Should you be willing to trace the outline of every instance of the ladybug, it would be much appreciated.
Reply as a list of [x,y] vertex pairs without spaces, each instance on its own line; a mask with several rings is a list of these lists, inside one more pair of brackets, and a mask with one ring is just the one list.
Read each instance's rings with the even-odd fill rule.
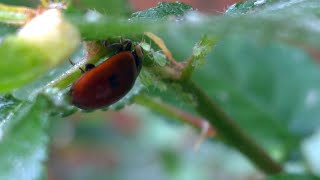
[[92,110],[108,106],[116,102],[120,99],[126,95],[133,86],[137,77],[140,72],[142,65],[143,51],[140,45],[136,45],[133,51],[131,51],[131,41],[126,41],[126,43],[121,47],[120,51],[102,63],[95,67],[93,64],[87,64],[85,68],[85,72],[72,86],[69,93],[72,104],[77,107],[84,110]]

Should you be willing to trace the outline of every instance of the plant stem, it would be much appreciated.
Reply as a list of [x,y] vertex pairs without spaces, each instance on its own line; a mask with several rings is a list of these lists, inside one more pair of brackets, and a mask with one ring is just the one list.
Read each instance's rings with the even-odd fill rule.
[[24,24],[27,19],[28,19],[28,15],[36,14],[34,13],[36,12],[32,9],[26,7],[18,6],[7,5],[0,3],[0,22],[2,22],[10,24],[20,25]]
[[170,118],[174,118],[192,126],[196,128],[201,131],[205,130],[204,132],[204,136],[207,137],[213,137],[217,134],[216,133],[215,129],[211,126],[209,125],[206,131],[205,126],[209,124],[208,123],[204,118],[196,117],[191,114],[181,110],[177,108],[164,103],[153,98],[148,96],[142,93],[134,97],[134,102],[149,108],[150,109]]
[[282,171],[282,167],[276,162],[257,144],[236,124],[233,119],[226,114],[215,102],[213,102],[207,94],[191,80],[180,81],[184,91],[192,94],[195,98],[197,102],[196,110],[204,117],[208,120],[210,124],[216,128],[218,134],[222,138],[228,143],[236,148],[245,155],[262,171],[267,174],[273,174],[278,173]]
[[[174,72],[182,70],[179,79],[171,78],[172,81],[175,81],[180,84],[183,88],[185,92],[192,94],[195,98],[197,102],[196,110],[205,118],[208,120],[212,127],[215,127],[219,136],[228,143],[236,148],[245,155],[261,170],[267,174],[273,174],[278,173],[282,171],[282,167],[277,163],[259,146],[221,109],[218,105],[214,103],[206,93],[193,82],[190,79],[190,77],[194,68],[192,65],[193,57],[192,57],[186,62],[190,62],[183,68],[173,68]],[[172,65],[180,65],[175,60],[172,56],[170,51],[167,50],[166,46],[162,40],[155,35],[151,33],[147,33],[148,37],[152,39],[165,53],[167,57],[172,62],[176,62]],[[171,77],[176,77],[173,72]],[[163,107],[160,107],[160,111],[163,111]],[[153,109],[157,109],[159,110],[159,106]]]
[[[88,49],[88,47],[86,51],[89,53],[93,53],[87,56],[80,62],[74,65],[73,67],[56,79],[48,83],[45,87],[45,88],[50,87],[55,87],[61,89],[63,89],[70,85],[73,82],[80,76],[81,76],[81,72],[79,68],[84,66],[85,64],[89,63],[94,64],[98,62],[101,58],[109,54],[108,53],[108,52],[104,49],[97,47],[97,48],[94,53],[90,52],[90,51],[94,51],[92,49]],[[92,45],[90,46],[94,46],[96,45]]]

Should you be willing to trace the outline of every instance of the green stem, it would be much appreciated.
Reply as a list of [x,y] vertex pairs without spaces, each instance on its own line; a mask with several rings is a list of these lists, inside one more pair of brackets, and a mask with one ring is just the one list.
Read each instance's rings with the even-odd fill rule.
[[211,126],[207,127],[206,131],[206,126],[208,123],[205,119],[197,117],[194,116],[189,113],[186,112],[164,103],[160,101],[148,96],[142,93],[134,97],[134,102],[138,104],[142,105],[148,108],[165,116],[179,120],[184,123],[188,124],[201,131],[205,130],[205,136],[208,137],[214,137],[216,134],[215,129]]
[[13,6],[0,3],[0,22],[2,22],[12,24],[24,24],[28,17],[28,13],[33,13],[34,11],[34,10],[24,7],[17,6]]
[[218,134],[222,138],[228,143],[236,148],[245,155],[262,171],[267,174],[273,174],[278,173],[282,171],[282,167],[276,162],[257,144],[236,124],[233,119],[226,114],[215,102],[213,102],[207,94],[191,80],[187,80],[185,81],[181,81],[181,84],[184,90],[185,91],[192,94],[195,98],[197,102],[196,110],[204,117],[208,120],[210,124],[216,128]]
[[55,87],[60,89],[64,89],[65,88],[68,86],[78,78],[81,76],[81,72],[79,68],[83,68],[87,63],[95,64],[96,63],[103,57],[109,54],[108,53],[108,52],[104,50],[101,49],[98,53],[88,59],[84,59],[84,60],[78,63],[72,68],[70,69],[65,73],[53,81],[47,84],[45,88],[48,87]]

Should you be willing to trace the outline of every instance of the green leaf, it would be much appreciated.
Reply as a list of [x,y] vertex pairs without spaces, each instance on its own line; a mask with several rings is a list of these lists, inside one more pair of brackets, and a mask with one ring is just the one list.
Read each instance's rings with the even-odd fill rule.
[[320,180],[320,178],[319,177],[311,176],[313,175],[301,174],[293,174],[281,173],[281,174],[273,176],[268,177],[267,180]]
[[16,118],[15,120],[7,121],[6,119],[10,118],[14,113],[18,112],[23,104],[23,103],[17,100],[10,96],[2,96],[1,94],[0,99],[0,117],[1,121],[0,132],[0,137],[1,137],[11,130],[14,125],[18,123],[18,121]]
[[[277,75],[282,78],[281,69],[285,69],[286,63],[283,64],[281,68],[277,66],[279,59],[301,58],[308,62],[313,61],[297,49],[284,46],[278,44],[273,47],[272,40],[278,40],[284,33],[286,39],[300,40],[308,44],[319,43],[307,37],[315,38],[317,33],[311,28],[306,31],[299,29],[302,27],[294,27],[280,16],[282,9],[276,10],[279,15],[268,19],[262,16],[258,17],[218,17],[208,20],[204,17],[199,16],[200,21],[196,24],[187,21],[176,24],[160,21],[157,25],[146,20],[145,22],[131,20],[127,23],[121,20],[108,23],[109,20],[103,18],[96,22],[90,22],[90,37],[93,31],[100,39],[99,32],[103,32],[103,27],[108,27],[108,32],[104,32],[104,36],[119,32],[127,33],[129,28],[131,32],[141,33],[145,31],[162,31],[162,34],[169,36],[167,43],[170,49],[176,52],[173,56],[180,57],[187,57],[191,55],[191,47],[204,32],[215,37],[220,38],[236,34],[249,34],[253,33],[251,39],[257,38],[261,39],[261,43],[249,41],[247,45],[245,42],[250,38],[246,37],[241,40],[229,40],[225,45],[221,44],[217,45],[219,49],[216,53],[224,57],[219,57],[209,58],[208,65],[202,69],[196,78],[213,98],[218,98],[224,107],[242,126],[246,130],[259,142],[263,142],[263,144],[271,152],[273,156],[279,159],[284,159],[290,148],[294,147],[299,139],[295,136],[300,136],[303,132],[310,132],[310,127],[315,127],[312,123],[307,131],[301,130],[305,127],[293,130],[294,123],[290,123],[289,115],[284,117],[288,112],[282,109],[292,104],[293,98],[288,97],[280,102],[275,102],[269,107],[265,100],[275,99],[279,97],[264,97],[272,92],[272,86],[267,85],[274,80],[270,79],[267,84],[263,81],[272,75]],[[166,17],[163,13],[159,15],[153,8],[132,16],[134,17],[141,17],[159,19]],[[168,95],[165,99],[176,99],[179,93],[173,92],[168,94],[161,92],[156,92],[162,97]],[[312,3],[309,1],[301,1],[297,6],[305,5],[300,12],[308,11],[307,4]],[[247,78],[249,82],[243,81],[238,82],[230,78],[242,78],[243,76]],[[261,59],[262,56],[263,60],[259,67],[255,68],[255,61]],[[179,106],[186,106],[180,100],[172,102]],[[251,83],[248,88],[252,88],[253,92],[246,91],[246,83]],[[279,90],[284,89],[289,90],[291,83],[286,87],[278,86]],[[85,20],[81,23],[80,29],[86,26]],[[148,85],[150,78],[143,78]],[[292,64],[296,69],[302,66]],[[293,81],[300,80],[298,75]],[[315,65],[308,65],[307,70]],[[310,13],[315,12],[312,6]],[[240,89],[238,86],[235,82],[240,83]],[[297,8],[293,5],[289,6],[291,8]],[[255,53],[254,57],[249,53]],[[222,102],[227,98],[228,102]],[[266,10],[265,14],[271,13]],[[279,7],[285,4],[278,4]],[[268,46],[263,46],[266,42]],[[272,72],[278,70],[278,73]],[[171,12],[166,15],[170,16]],[[219,72],[223,74],[215,74]],[[285,104],[280,103],[288,102]]]
[[2,117],[0,131],[1,131],[0,146],[0,179],[39,179],[43,173],[44,168],[42,164],[47,157],[47,145],[48,143],[47,128],[49,124],[49,111],[46,110],[49,109],[47,100],[40,96],[34,104],[21,103],[9,97],[4,97],[0,98],[2,106],[0,108],[1,115]]
[[7,4],[20,6],[37,7],[38,4],[37,3],[32,1],[18,0],[1,0],[2,3]]
[[226,10],[226,14],[229,15],[236,15],[248,13],[255,11],[257,11],[261,10],[261,5],[262,7],[268,5],[269,5],[274,2],[278,1],[280,0],[246,0],[248,1],[239,2],[232,5]]
[[194,10],[193,9],[191,6],[184,3],[178,2],[160,2],[157,7],[151,8],[147,10],[143,11],[136,12],[132,14],[131,18],[134,19],[145,20],[143,19],[161,20],[166,19],[173,16],[180,17],[178,16],[183,16],[186,12]]
[[[217,38],[221,38],[236,34],[251,34],[262,40],[277,41],[284,40],[296,43],[314,46],[319,49],[320,47],[320,38],[318,28],[320,25],[318,19],[320,5],[317,0],[307,0],[295,1],[282,1],[271,6],[267,6],[261,13],[253,13],[242,16],[205,16],[195,12],[186,14],[178,21],[169,21],[159,20],[156,24],[154,21],[163,17],[170,16],[170,11],[163,11],[168,14],[159,15],[151,9],[138,13],[147,14],[154,12],[154,16],[149,15],[145,17],[141,15],[134,15],[129,21],[121,18],[112,18],[103,16],[94,21],[88,20],[86,16],[76,15],[68,15],[70,21],[77,25],[84,38],[89,39],[96,39],[103,40],[110,36],[129,34],[131,35],[140,34],[144,32],[165,33],[174,32],[177,34],[181,33],[186,34],[197,34],[201,35],[206,34]],[[181,8],[184,14],[186,9]]]
[[8,24],[0,23],[0,37],[3,38],[3,36],[4,36],[10,33],[14,33],[17,29],[17,27],[6,25]]
[[[87,15],[67,14],[71,21],[79,27],[84,38],[98,40],[117,35],[124,35],[129,36],[147,31],[151,31],[162,35],[176,59],[183,60],[192,54],[192,48],[204,33],[221,41],[207,59],[208,65],[198,68],[193,77],[196,82],[215,100],[251,135],[278,159],[285,159],[289,152],[297,150],[296,145],[306,134],[311,133],[319,122],[319,116],[317,99],[320,92],[318,83],[319,71],[313,60],[300,49],[292,46],[300,43],[308,47],[320,48],[319,24],[318,19],[320,6],[317,0],[288,1],[274,2],[269,1],[258,8],[254,1],[250,1],[245,4],[239,5],[236,10],[248,14],[239,16],[235,12],[234,16],[205,16],[195,12],[185,14],[193,9],[189,6],[177,3],[164,3],[154,8],[133,14],[130,20],[110,17],[108,13],[92,21]],[[8,103],[4,103],[8,109],[3,112],[20,112],[11,116],[13,125],[4,126],[3,131],[5,135],[4,142],[9,143],[6,138],[14,137],[15,133],[24,132],[22,129],[31,127],[19,125],[26,123],[24,117],[35,121],[46,116],[44,107],[38,105],[39,99],[35,105],[17,102],[13,107]],[[167,85],[161,90],[174,89],[177,91],[149,93],[155,96],[167,96],[164,98],[176,106],[192,107],[192,95],[179,93],[179,86]],[[145,71],[145,75],[141,79],[146,84],[151,85],[157,77],[149,71]],[[202,60],[207,54],[206,50],[210,47],[209,43],[203,50],[200,45],[195,54]],[[0,77],[15,78],[8,69],[9,66],[2,66]],[[137,83],[137,92],[135,87],[129,97],[139,92],[141,84]],[[11,80],[12,87],[20,87],[19,81]],[[118,103],[120,107],[129,102],[130,98]],[[16,62],[13,66],[13,72],[20,65]],[[157,63],[164,65],[162,59]],[[7,53],[4,48],[1,54]],[[5,113],[0,116],[8,117]],[[24,72],[28,68],[22,67]],[[6,159],[0,162],[7,163]],[[1,74],[2,69],[6,73]],[[229,37],[233,35],[240,37]],[[147,77],[149,72],[151,78]],[[39,135],[40,138],[46,135]],[[30,73],[34,73],[32,68]],[[35,133],[31,129],[31,134]],[[61,71],[60,67],[56,70]],[[182,95],[185,99],[181,100]]]
[[319,122],[315,117],[319,117],[319,104],[311,100],[307,100],[311,93],[317,97],[320,91],[320,87],[317,82],[320,80],[320,72],[312,59],[301,50],[281,43],[260,43],[252,39],[238,37],[225,39],[216,46],[214,53],[209,56],[207,65],[198,69],[195,75],[195,79],[206,91],[213,99],[217,99],[224,109],[248,132],[260,143],[264,145],[274,156],[280,158],[286,156],[288,150],[290,151],[297,147],[296,144],[304,134],[312,132]]
[[12,128],[12,126],[17,122],[13,121],[5,121],[6,118],[15,112],[20,108],[21,104],[22,103],[13,98],[9,96],[0,96],[0,112],[1,126],[0,137],[2,137],[8,130]]
[[[317,15],[317,9],[320,5],[317,1],[303,1],[285,1],[277,3],[272,3],[270,7],[266,4],[262,12],[239,17],[235,16],[212,17],[210,21],[199,15],[200,21],[192,25],[187,22],[180,22],[174,25],[161,21],[150,28],[147,21],[143,23],[139,22],[129,22],[133,24],[138,23],[137,27],[142,26],[144,31],[159,30],[176,59],[183,60],[191,55],[192,47],[205,32],[222,41],[216,45],[215,50],[207,59],[208,65],[198,68],[194,78],[211,97],[217,100],[230,115],[277,159],[282,160],[291,152],[297,150],[297,144],[306,134],[311,133],[319,122],[316,117],[318,117],[319,103],[315,102],[313,97],[318,97],[319,91],[318,80],[320,73],[313,59],[302,50],[295,47],[293,42],[301,42],[311,47],[320,48],[320,39],[312,39],[319,37],[319,32],[312,26],[294,26],[300,23],[306,22],[319,23],[314,19],[309,19],[310,15]],[[296,10],[292,14],[298,18],[293,18],[295,22],[288,22],[289,10]],[[179,93],[173,93],[164,99],[175,99]],[[152,95],[163,97],[165,93],[158,92]],[[285,42],[278,43],[282,40],[291,40],[291,46]],[[182,102],[169,101],[180,107]],[[171,30],[166,31],[166,27]]]

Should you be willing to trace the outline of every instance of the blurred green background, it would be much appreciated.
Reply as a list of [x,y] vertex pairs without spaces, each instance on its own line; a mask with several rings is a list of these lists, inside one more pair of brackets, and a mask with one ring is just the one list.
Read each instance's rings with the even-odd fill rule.
[[[235,119],[240,125],[247,132],[277,160],[282,162],[287,171],[293,173],[312,172],[316,174],[320,172],[319,155],[319,114],[320,72],[318,67],[319,53],[311,47],[302,48],[294,42],[272,41],[276,35],[270,26],[270,33],[259,39],[253,34],[229,34],[216,44],[213,51],[206,59],[206,64],[197,68],[192,78]],[[185,124],[179,123],[170,118],[161,115],[139,105],[131,105],[119,111],[96,111],[92,113],[78,112],[69,117],[55,120],[50,130],[51,142],[49,152],[49,158],[46,163],[50,180],[80,180],[90,179],[131,180],[150,179],[155,180],[170,179],[175,180],[214,179],[221,180],[228,179],[241,180],[265,178],[250,162],[237,151],[214,139],[206,139],[197,150],[195,147],[200,133]],[[127,16],[135,11],[154,6],[155,1],[143,1],[133,0],[127,3],[123,0],[103,1],[75,0],[74,5],[83,10],[93,9],[105,14],[115,16]],[[203,31],[190,32],[179,29],[178,30],[159,33],[176,59],[181,60],[188,58],[192,54],[192,49],[202,36]],[[220,0],[194,1],[184,1],[190,3],[201,12],[209,14],[219,14],[235,1]],[[176,95],[180,91],[159,92],[151,87],[148,92],[162,98],[176,107],[189,111],[191,106],[182,102]],[[0,0],[1,3],[31,6],[36,6],[37,1]],[[60,73],[69,68],[70,64],[66,63],[50,74]],[[15,96],[25,98],[27,89],[15,91]],[[83,54],[79,50],[72,59],[79,59]],[[294,30],[290,37],[301,37]],[[6,26],[1,26],[1,32],[6,33]]]

